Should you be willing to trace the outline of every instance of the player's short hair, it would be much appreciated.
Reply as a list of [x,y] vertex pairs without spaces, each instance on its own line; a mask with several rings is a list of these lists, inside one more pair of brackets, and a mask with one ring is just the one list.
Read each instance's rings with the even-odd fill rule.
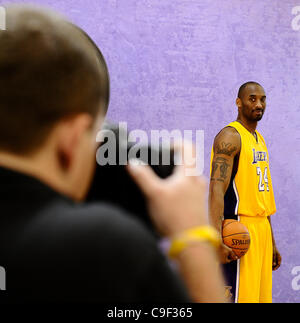
[[263,87],[260,84],[254,81],[249,81],[241,85],[238,91],[238,93],[237,97],[240,98],[241,98],[242,95],[245,88],[249,85],[257,85],[261,87]]
[[0,149],[22,154],[31,152],[40,147],[57,121],[81,113],[87,113],[95,118],[101,111],[106,112],[109,98],[109,78],[106,64],[101,52],[85,32],[57,14],[44,9],[28,6],[13,5],[6,8],[6,30],[0,32]]

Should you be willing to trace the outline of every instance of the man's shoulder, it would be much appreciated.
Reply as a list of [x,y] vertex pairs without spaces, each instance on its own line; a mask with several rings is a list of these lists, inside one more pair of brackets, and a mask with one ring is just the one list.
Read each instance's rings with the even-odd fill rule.
[[[147,280],[151,268],[159,268],[169,273],[165,266],[166,261],[158,247],[156,239],[152,235],[137,219],[112,205],[99,203],[74,205],[54,200],[52,205],[34,215],[33,219],[27,224],[25,230],[5,253],[7,270],[11,273],[12,290],[30,286],[33,291],[42,289],[41,294],[58,299],[78,299],[86,297],[93,299],[108,300],[137,299],[144,296],[139,291],[139,284],[142,278]],[[28,275],[28,279],[22,280],[23,275]],[[135,286],[131,286],[133,280]]]
[[99,241],[109,239],[114,240],[126,237],[126,241],[129,241],[137,236],[143,240],[149,239],[150,233],[137,218],[124,210],[108,203],[82,203],[70,205],[55,203],[40,214],[32,225],[32,230],[36,232],[40,231],[41,234],[51,235],[55,233],[55,237],[63,239],[67,235],[75,240],[89,241],[95,239]]
[[48,271],[44,267],[59,268],[63,276],[72,269],[85,275],[88,268],[101,268],[102,275],[108,275],[111,270],[128,267],[130,272],[138,269],[137,259],[143,258],[145,263],[151,263],[160,261],[161,255],[155,238],[151,232],[132,216],[124,211],[108,204],[97,203],[68,206],[55,203],[44,211],[36,214],[35,219],[30,222],[22,234],[14,243],[14,249],[19,256],[18,263],[30,270],[38,263],[42,271]]
[[218,134],[215,136],[214,141],[214,151],[221,150],[221,151],[225,150],[226,151],[231,147],[236,147],[235,151],[239,151],[241,144],[241,138],[240,133],[237,131],[238,130],[229,124],[220,130]]
[[238,131],[232,124],[228,124],[219,131],[215,137],[216,140],[216,138],[227,137],[240,138],[240,133]]

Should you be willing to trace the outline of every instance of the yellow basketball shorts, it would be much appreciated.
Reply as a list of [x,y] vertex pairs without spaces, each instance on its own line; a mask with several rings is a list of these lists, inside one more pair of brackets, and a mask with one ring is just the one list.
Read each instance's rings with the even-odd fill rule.
[[271,228],[267,217],[258,217],[244,216],[240,215],[237,219],[248,228],[251,241],[249,250],[244,256],[237,260],[223,266],[226,283],[227,294],[231,296],[233,302],[244,303],[272,303],[272,262],[273,252]]

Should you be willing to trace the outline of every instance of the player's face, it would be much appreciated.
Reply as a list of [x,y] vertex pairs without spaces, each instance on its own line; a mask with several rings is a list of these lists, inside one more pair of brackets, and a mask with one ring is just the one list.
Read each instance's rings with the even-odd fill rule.
[[249,121],[251,122],[256,121],[256,122],[261,120],[265,111],[266,105],[266,96],[264,90],[261,86],[254,84],[249,84],[244,90],[239,102],[239,110],[242,115]]

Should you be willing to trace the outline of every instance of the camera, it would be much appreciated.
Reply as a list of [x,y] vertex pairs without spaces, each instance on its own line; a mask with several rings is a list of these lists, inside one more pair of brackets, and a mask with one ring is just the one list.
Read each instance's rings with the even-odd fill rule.
[[144,164],[148,164],[159,177],[164,179],[172,174],[174,167],[174,150],[168,145],[161,144],[157,147],[150,144],[138,144],[129,140],[128,131],[120,126],[120,124],[106,122],[102,128],[100,137],[97,141],[99,144],[96,157],[96,165],[95,174],[89,191],[86,200],[92,202],[98,201],[107,202],[124,209],[139,219],[156,235],[157,234],[153,226],[148,212],[146,199],[141,191],[129,174],[125,167],[134,155],[134,159]]

